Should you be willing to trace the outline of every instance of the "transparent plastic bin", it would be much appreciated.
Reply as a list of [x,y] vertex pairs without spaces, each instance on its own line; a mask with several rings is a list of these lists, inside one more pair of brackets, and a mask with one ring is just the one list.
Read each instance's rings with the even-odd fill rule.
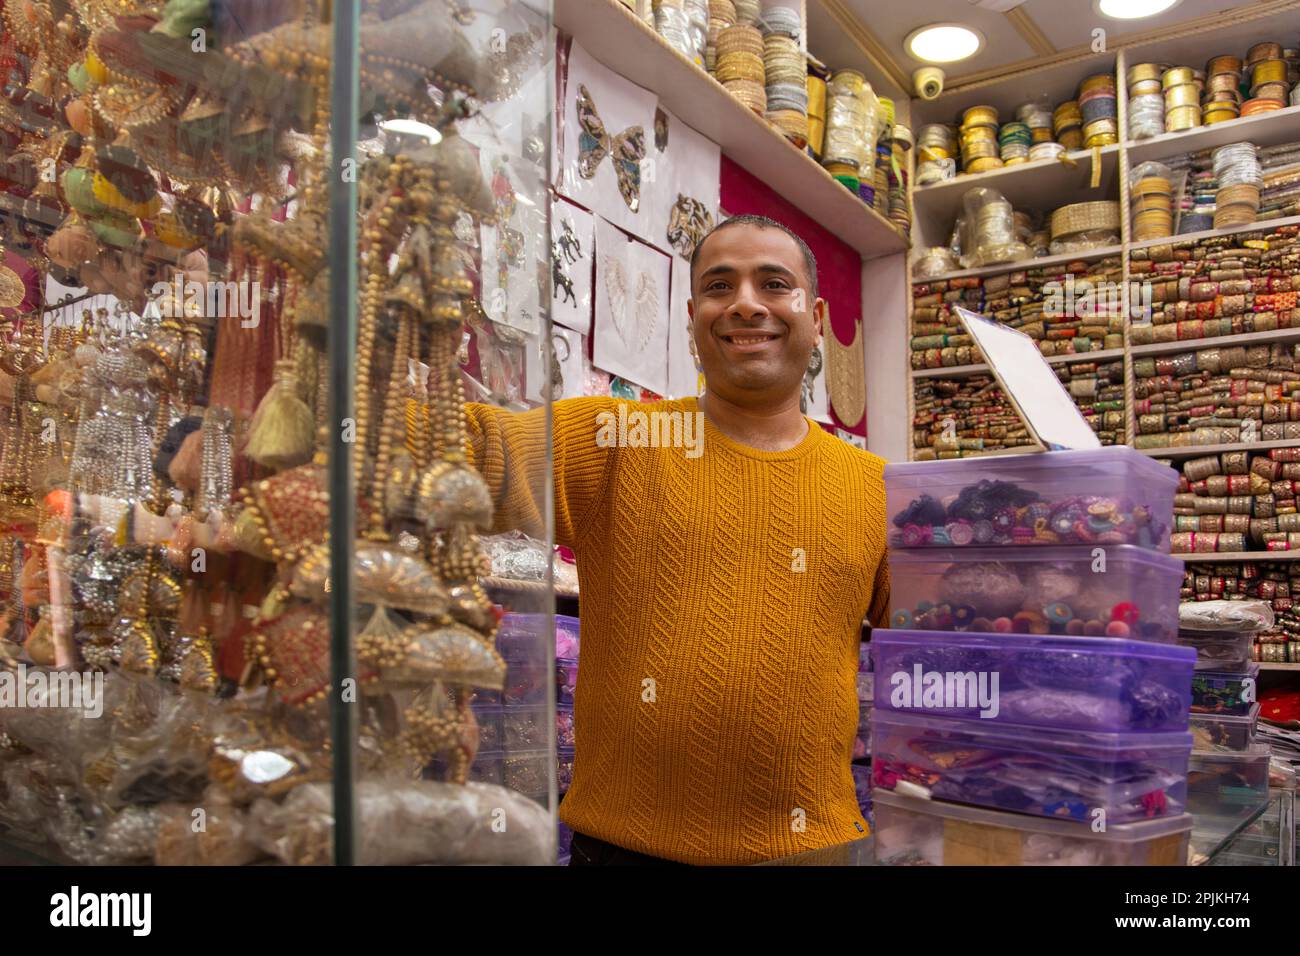
[[1176,637],[1178,600],[1185,568],[1180,560],[1127,544],[1094,549],[1071,547],[1023,549],[929,549],[890,553],[891,584],[890,625],[894,629],[1129,638],[1170,643]]
[[559,705],[556,711],[556,743],[558,748],[573,748],[575,744],[574,723],[574,713],[572,705]]
[[1193,820],[1189,813],[1109,826],[1097,833],[1091,826],[1070,821],[1060,821],[915,798],[876,789],[873,798],[876,862],[885,865],[989,866],[1049,865],[1054,866],[1185,866]]
[[1200,670],[1193,675],[1191,710],[1193,714],[1228,714],[1240,716],[1250,713],[1258,688],[1259,662],[1252,662],[1244,674],[1237,674]]
[[1254,641],[1254,632],[1202,631],[1179,629],[1176,639],[1179,644],[1194,648],[1197,653],[1197,669],[1222,673],[1246,675],[1252,662],[1252,648]]
[[568,791],[572,781],[575,750],[571,748],[558,748],[557,753],[556,765],[557,769],[557,791],[561,796]]
[[1073,820],[1087,824],[1103,818],[1107,825],[1183,813],[1188,759],[1192,739],[1189,733],[1117,734],[1046,730],[956,718],[929,717],[879,710],[873,715],[873,787],[1025,814]]
[[[524,653],[531,653],[536,646],[536,639],[546,628],[548,616],[544,614],[520,613],[506,613],[501,621],[497,636],[497,646],[503,656]],[[579,657],[579,619],[569,616],[557,614],[553,616],[556,641],[556,658],[575,658]]]
[[1187,785],[1189,811],[1196,815],[1227,816],[1239,814],[1243,807],[1253,807],[1267,802],[1270,750],[1266,744],[1256,744],[1242,752],[1222,751],[1194,751],[1190,758]]
[[885,472],[891,548],[1085,544],[1094,545],[1129,544],[1168,553],[1178,475],[1174,470],[1124,445],[1094,450],[1063,451],[1014,456],[887,464]]
[[551,756],[547,751],[506,753],[502,752],[479,752],[470,770],[469,780],[495,784],[508,787],[536,800],[544,801],[548,799],[549,783],[547,776],[550,772]]
[[937,638],[932,632],[882,631],[872,637],[880,686],[875,706],[882,710],[976,719],[980,722],[1105,732],[1174,732],[1187,730],[1195,652],[1179,646],[1121,639],[966,633]]
[[866,672],[860,670],[857,674],[857,696],[860,703],[871,703],[874,695],[874,673]]
[[557,702],[561,704],[573,704],[578,670],[578,661],[573,659],[557,659],[556,664],[557,696]]
[[871,770],[870,765],[855,763],[850,765],[855,788],[856,797],[860,811],[864,816],[870,819],[872,813]]
[[1193,734],[1195,751],[1206,751],[1223,749],[1237,751],[1245,751],[1254,743],[1261,704],[1255,703],[1247,714],[1238,716],[1223,714],[1191,714],[1189,731]]
[[569,858],[572,838],[573,834],[571,829],[567,827],[563,822],[557,823],[557,857],[562,861]]
[[473,709],[479,728],[479,752],[512,751],[543,749],[549,746],[548,710],[545,705],[483,705],[475,704]]
[[859,719],[857,733],[853,746],[852,759],[857,760],[865,759],[870,756],[872,739],[871,725],[872,713],[872,706],[868,704],[859,704]]

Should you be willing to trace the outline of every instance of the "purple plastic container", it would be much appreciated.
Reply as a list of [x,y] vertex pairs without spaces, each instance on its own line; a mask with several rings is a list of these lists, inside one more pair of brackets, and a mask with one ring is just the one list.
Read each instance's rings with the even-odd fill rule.
[[549,746],[549,734],[547,708],[543,705],[476,705],[474,711],[479,727],[479,751],[483,753],[501,751],[511,752],[544,749]]
[[564,824],[561,822],[557,824],[557,857],[561,860],[567,859],[570,854],[570,849],[573,832]]
[[1131,638],[1172,643],[1177,633],[1179,595],[1184,573],[1183,561],[1127,544],[1103,547],[977,548],[927,549],[891,552],[891,629]]
[[1246,715],[1210,714],[1191,714],[1190,729],[1194,739],[1194,748],[1198,751],[1211,751],[1221,749],[1244,752],[1254,744],[1261,704],[1255,703]]
[[1171,468],[1125,445],[1093,450],[1061,451],[1017,456],[887,464],[884,472],[892,549],[905,548],[1025,545],[1102,545],[1127,544],[1168,552],[1178,474]]
[[851,764],[852,777],[854,781],[856,797],[861,813],[870,820],[872,807],[871,792],[871,769],[868,764]]
[[[502,617],[497,636],[497,646],[502,655],[537,656],[545,647],[544,634],[547,623],[547,615],[510,612]],[[580,639],[579,619],[570,616],[555,614],[554,622],[555,657],[576,659],[579,655]]]
[[1187,771],[1192,739],[1190,733],[1110,734],[1070,731],[1056,732],[977,720],[921,716],[878,710],[873,717],[872,786],[919,796],[1013,812],[1090,823],[1100,819],[1110,824],[1182,813],[1186,801]]
[[856,677],[858,699],[860,703],[868,704],[872,702],[874,691],[874,673],[859,671]]
[[856,760],[869,758],[871,751],[871,730],[872,708],[870,704],[859,704],[859,719],[857,733],[853,744],[852,759]]
[[572,705],[574,698],[578,669],[578,661],[574,659],[557,659],[556,664],[557,694],[557,703]]
[[1195,653],[1175,645],[1109,638],[1083,638],[1010,634],[936,634],[924,631],[876,631],[872,640],[876,661],[875,705],[878,710],[975,719],[980,724],[1013,724],[1063,730],[1068,729],[1102,732],[1174,732],[1187,730]]
[[572,782],[574,759],[574,750],[570,748],[560,748],[557,752],[556,770],[557,774],[557,789],[559,794],[566,793]]
[[1258,662],[1252,662],[1245,674],[1236,674],[1199,670],[1194,675],[1192,683],[1192,702],[1191,709],[1194,714],[1227,714],[1242,716],[1249,714],[1257,691],[1260,666]]
[[557,746],[561,748],[571,748],[575,746],[574,722],[574,714],[572,705],[565,705],[557,708],[556,715],[556,736]]

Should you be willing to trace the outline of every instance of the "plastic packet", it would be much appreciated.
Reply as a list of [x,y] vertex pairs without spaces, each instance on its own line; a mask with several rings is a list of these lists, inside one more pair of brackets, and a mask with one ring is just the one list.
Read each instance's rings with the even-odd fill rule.
[[1202,602],[1182,602],[1179,607],[1179,630],[1195,630],[1241,632],[1253,632],[1267,630],[1274,626],[1274,614],[1270,604],[1262,601],[1240,601],[1215,600]]
[[[498,785],[475,783],[460,785],[429,781],[369,780],[357,784],[359,862],[365,865],[464,864],[546,865],[553,862],[555,832],[550,813],[538,803]],[[249,812],[249,836],[258,847],[289,865],[321,865],[331,863],[333,834],[332,787],[330,783],[310,783],[294,789],[280,804],[261,798]],[[503,830],[493,825],[498,818],[507,822]]]
[[249,838],[249,826],[246,812],[232,804],[220,788],[212,787],[205,793],[199,805],[168,803],[158,805],[157,835],[154,860],[159,865],[245,865],[262,857],[263,853]]
[[1057,255],[1089,251],[1094,249],[1118,244],[1120,240],[1119,232],[1111,230],[1091,230],[1073,234],[1066,238],[1051,241],[1049,248],[1052,255]]

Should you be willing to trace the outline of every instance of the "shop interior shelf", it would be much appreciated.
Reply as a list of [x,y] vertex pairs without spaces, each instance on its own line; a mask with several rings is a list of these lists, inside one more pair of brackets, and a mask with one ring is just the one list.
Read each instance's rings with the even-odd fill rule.
[[[1261,220],[1251,223],[1219,229],[1214,229],[1129,243],[1129,250],[1135,250],[1160,245],[1179,244],[1249,232],[1267,231],[1281,227],[1300,224],[1300,215],[1266,220]],[[1300,142],[1300,126],[1293,135]],[[1296,117],[1296,121],[1300,121],[1300,117]]]
[[[943,367],[932,369],[914,370],[912,374],[913,378],[960,378],[988,372],[988,364],[978,363],[962,366]],[[1124,349],[1104,349],[1095,351],[1045,357],[1048,364],[1068,364],[1078,362],[1091,362],[1122,358],[1124,354]]]
[[1260,146],[1268,146],[1300,140],[1300,106],[1291,106],[1283,109],[1183,131],[1167,133],[1148,139],[1129,142],[1126,146],[1130,168],[1144,161],[1164,159],[1190,152],[1194,152],[1234,143],[1248,141]]
[[804,213],[868,259],[905,251],[909,244],[891,222],[851,194],[812,158],[795,147],[758,115],[745,107],[709,74],[671,46],[618,0],[555,0],[554,25],[572,36],[597,60],[637,85],[654,90],[662,106],[692,128],[721,146],[722,152],[776,191]]
[[1137,449],[1144,454],[1159,458],[1179,459],[1212,455],[1227,451],[1265,451],[1276,448],[1300,447],[1300,439],[1283,439],[1285,440],[1266,441],[1247,443],[1227,443],[1206,445]]
[[998,264],[940,274],[932,277],[911,279],[914,284],[940,281],[958,278],[990,276],[1025,270],[1038,269],[1055,265],[1063,265],[1075,262],[1091,262],[1111,256],[1120,256],[1124,248],[1120,245],[1110,245],[1084,251]]
[[1235,345],[1256,344],[1300,340],[1300,328],[1281,329],[1214,337],[1184,340],[1166,343],[1156,343],[1131,346],[1130,353],[1135,356],[1170,354],[1206,348],[1215,348]]
[[1221,552],[1177,554],[1173,556],[1188,562],[1268,561],[1293,561],[1300,560],[1300,551],[1239,551],[1237,552]]
[[963,197],[970,190],[980,186],[997,190],[1018,210],[1052,211],[1064,204],[1096,200],[1118,200],[1119,146],[1113,145],[1099,148],[1100,168],[1097,188],[1090,188],[1094,151],[1082,150],[1067,154],[1068,162],[1060,160],[1044,160],[956,178],[913,189],[914,223],[935,224],[941,230],[950,230],[956,218],[963,210]]

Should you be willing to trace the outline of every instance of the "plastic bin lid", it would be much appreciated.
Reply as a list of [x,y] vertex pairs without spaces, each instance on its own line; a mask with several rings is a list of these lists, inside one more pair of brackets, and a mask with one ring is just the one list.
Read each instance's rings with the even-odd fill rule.
[[1193,828],[1193,817],[1187,813],[1119,824],[1108,824],[1103,832],[1097,832],[1076,821],[1034,816],[902,795],[882,788],[873,788],[871,801],[875,805],[1020,831],[1049,834],[1072,838],[1127,843],[1138,842],[1189,831]]
[[[891,568],[907,564],[932,564],[944,562],[962,562],[1035,563],[1050,562],[1091,563],[1094,549],[1087,546],[1044,546],[1003,547],[1002,546],[945,548],[891,549],[888,558]],[[1096,545],[1104,550],[1107,562],[1127,566],[1140,565],[1166,572],[1176,572],[1181,580],[1185,570],[1185,563],[1177,557],[1130,544]]]
[[1269,744],[1256,742],[1243,750],[1202,751],[1193,749],[1191,756],[1190,769],[1198,769],[1196,765],[1200,763],[1240,763],[1254,766],[1261,762],[1267,763],[1271,755],[1271,749]]
[[[948,647],[973,647],[1013,652],[1022,650],[1074,652],[1130,658],[1158,658],[1172,662],[1194,664],[1197,658],[1196,649],[1177,644],[1142,641],[1127,638],[960,631],[943,633],[943,646]],[[882,646],[894,645],[913,646],[921,644],[934,646],[936,632],[899,629],[878,629],[872,633],[870,644]]]
[[1114,445],[1099,449],[1068,450],[1033,453],[1012,456],[978,457],[932,461],[886,463],[884,471],[885,478],[898,477],[936,478],[946,474],[958,475],[963,468],[973,472],[987,471],[995,467],[1003,479],[1011,481],[1058,478],[1062,470],[1068,470],[1072,482],[1089,476],[1089,469],[1096,469],[1099,475],[1105,467],[1121,464],[1143,478],[1163,482],[1176,486],[1179,480],[1178,471],[1126,445]]
[[1191,750],[1193,739],[1190,732],[1176,731],[1151,733],[1086,731],[1070,729],[1064,730],[1012,724],[977,717],[923,716],[914,712],[877,708],[872,717],[873,725],[879,725],[880,740],[892,731],[909,729],[946,734],[964,734],[986,739],[992,745],[1022,750],[1038,746],[1069,751]]

